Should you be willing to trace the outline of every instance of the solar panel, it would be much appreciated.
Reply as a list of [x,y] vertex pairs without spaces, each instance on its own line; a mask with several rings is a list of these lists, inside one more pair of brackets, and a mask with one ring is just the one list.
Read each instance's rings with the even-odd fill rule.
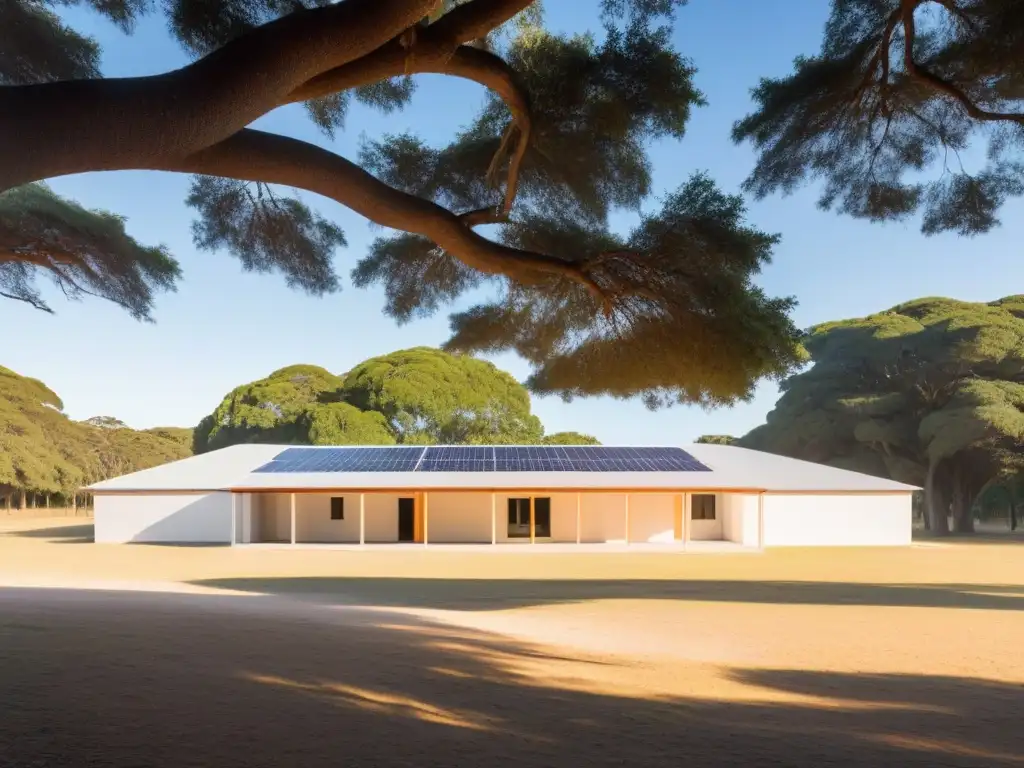
[[417,467],[417,471],[432,472],[480,472],[493,471],[495,467],[494,450],[491,446],[446,446],[434,447],[427,447],[425,454]]
[[677,448],[618,448],[598,446],[509,446],[495,448],[495,466],[497,471],[514,471],[641,472],[690,471],[711,471],[684,450]]
[[322,448],[290,448],[277,455],[273,460],[254,471],[268,473],[282,473],[301,472],[306,473],[333,472],[413,472],[424,451],[422,446],[404,446],[396,447],[386,446],[382,447]]
[[326,448],[297,447],[284,450],[271,461],[255,470],[262,473],[321,472],[566,472],[656,472],[711,471],[683,449],[654,447],[626,448],[594,446],[386,446],[382,447],[348,447]]

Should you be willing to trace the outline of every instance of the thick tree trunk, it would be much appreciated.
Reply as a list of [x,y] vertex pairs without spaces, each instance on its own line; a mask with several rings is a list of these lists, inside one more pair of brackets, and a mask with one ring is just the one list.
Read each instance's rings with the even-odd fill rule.
[[926,513],[928,520],[928,530],[935,535],[941,536],[949,534],[948,513],[948,507],[937,486],[936,479],[937,470],[940,462],[933,462],[929,464],[925,485],[925,495]]
[[955,533],[975,533],[973,510],[969,502],[965,502],[961,499],[958,499],[953,508],[953,524]]

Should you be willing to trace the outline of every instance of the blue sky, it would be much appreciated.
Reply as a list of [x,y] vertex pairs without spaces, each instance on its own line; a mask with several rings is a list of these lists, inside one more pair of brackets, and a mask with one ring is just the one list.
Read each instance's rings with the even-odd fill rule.
[[[341,293],[319,299],[288,290],[279,276],[245,274],[229,254],[197,253],[191,242],[186,176],[134,172],[70,176],[50,182],[59,193],[127,216],[129,231],[143,242],[168,244],[185,271],[178,292],[158,298],[155,325],[138,323],[117,307],[96,299],[74,304],[52,295],[55,317],[16,302],[0,302],[0,327],[7,328],[0,364],[41,379],[59,393],[72,419],[111,414],[138,428],[160,425],[192,426],[232,388],[289,364],[312,362],[339,373],[368,357],[416,345],[437,345],[447,337],[447,313],[400,327],[381,315],[381,293],[347,286]],[[1017,245],[1024,237],[1020,204],[1007,207],[1002,229],[979,239],[921,236],[915,223],[881,226],[817,211],[813,188],[793,196],[750,203],[749,219],[761,228],[783,234],[773,262],[758,280],[769,293],[797,297],[796,322],[801,326],[874,312],[911,298],[936,294],[981,302],[1021,291],[1022,262]],[[789,0],[784,4],[742,0],[692,0],[680,14],[675,45],[698,66],[697,82],[710,103],[695,113],[686,140],[653,147],[656,190],[672,190],[694,170],[708,170],[724,189],[735,192],[753,164],[752,152],[729,142],[730,125],[749,111],[749,90],[761,76],[786,74],[794,56],[816,51],[829,4],[824,0]],[[595,399],[564,404],[557,398],[535,398],[535,409],[549,431],[577,430],[594,434],[606,443],[681,443],[704,433],[741,434],[762,422],[778,395],[774,385],[765,384],[749,404],[707,412],[690,407],[650,413],[640,403]],[[354,158],[362,136],[410,129],[439,144],[470,119],[483,101],[483,92],[473,85],[423,76],[413,105],[400,115],[385,116],[355,105],[332,150]],[[77,29],[95,35],[103,45],[106,76],[158,73],[184,64],[186,58],[153,16],[129,38],[88,12],[71,11],[65,15]],[[346,275],[375,234],[359,216],[306,192],[300,196],[342,225],[350,245],[337,256],[339,273]],[[294,106],[267,115],[258,126],[312,141],[327,143]],[[567,31],[598,27],[578,15],[597,2],[548,2],[550,25]],[[492,359],[520,379],[529,369],[513,355]]]

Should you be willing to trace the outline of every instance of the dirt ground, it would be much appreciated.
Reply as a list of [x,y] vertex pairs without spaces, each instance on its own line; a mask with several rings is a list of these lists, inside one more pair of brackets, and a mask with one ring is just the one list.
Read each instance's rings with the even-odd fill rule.
[[922,543],[906,549],[777,550],[734,554],[565,554],[245,550],[241,548],[95,545],[82,519],[0,521],[0,768],[117,767],[522,766],[1024,766],[1024,538],[987,537],[978,542]]

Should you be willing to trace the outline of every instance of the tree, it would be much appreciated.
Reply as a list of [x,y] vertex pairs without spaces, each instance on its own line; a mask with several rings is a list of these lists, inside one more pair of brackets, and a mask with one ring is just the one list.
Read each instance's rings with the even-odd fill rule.
[[122,429],[128,427],[124,422],[111,416],[95,416],[85,420],[83,423],[102,429]]
[[396,439],[403,443],[535,443],[540,441],[543,429],[539,419],[532,414],[529,394],[521,384],[491,363],[465,355],[453,355],[428,348],[415,348],[373,358],[353,368],[346,377],[344,387],[345,399],[360,409],[377,412],[383,415]]
[[[810,180],[823,180],[820,207],[871,220],[901,220],[921,211],[923,233],[951,231],[972,236],[998,225],[998,211],[1007,199],[1024,194],[1024,170],[1018,153],[1024,148],[1024,60],[1019,53],[1024,9],[1018,0],[834,0],[819,55],[798,58],[790,77],[763,80],[753,93],[758,108],[734,126],[734,140],[751,142],[759,154],[757,165],[744,186],[759,197],[775,192],[788,193]],[[987,166],[971,173],[959,154],[976,142],[987,142]],[[942,172],[924,177],[919,172],[936,166]]]
[[[215,2],[172,0],[164,4],[90,0],[89,5],[128,32],[145,13],[163,12],[173,37],[195,58],[191,65],[157,76],[102,79],[96,42],[74,31],[53,11],[57,0],[5,0],[0,21],[0,190],[22,218],[43,218],[46,206],[62,209],[51,217],[59,243],[0,240],[0,271],[18,274],[16,297],[31,300],[30,276],[45,271],[117,300],[147,318],[153,291],[173,286],[178,268],[168,254],[127,241],[112,218],[89,219],[86,236],[60,223],[80,209],[29,185],[56,176],[81,172],[138,169],[190,174],[195,243],[205,249],[227,250],[249,270],[280,272],[290,285],[314,294],[333,292],[341,286],[331,258],[346,240],[341,230],[292,195],[291,187],[328,197],[393,231],[378,238],[352,272],[356,286],[383,285],[389,314],[400,322],[437,311],[474,287],[490,289],[482,303],[452,316],[451,351],[515,351],[534,367],[527,384],[534,392],[643,398],[651,406],[680,402],[714,405],[748,398],[757,379],[784,377],[799,360],[798,335],[788,316],[793,300],[768,297],[752,282],[779,238],[747,224],[742,199],[720,192],[707,176],[696,175],[664,198],[660,210],[641,209],[651,194],[651,168],[646,149],[650,140],[681,139],[692,108],[703,103],[691,63],[668,45],[674,11],[684,0],[600,0],[604,27],[598,35],[560,35],[545,29],[539,3],[521,0],[385,0]],[[410,103],[417,75],[428,73],[474,82],[488,93],[481,114],[446,146],[429,146],[413,135],[385,135],[366,143],[357,164],[316,145],[246,127],[260,116],[284,105],[301,104],[328,137],[341,128],[353,99],[389,112]],[[622,209],[644,213],[628,237],[609,230],[609,214]],[[85,278],[121,284],[123,291],[100,290]],[[101,236],[118,244],[105,250],[94,246]]]
[[959,532],[973,529],[972,504],[985,485],[1015,469],[1024,441],[1024,297],[1015,296],[984,304],[937,298],[919,299],[864,318],[823,324],[811,329],[805,342],[813,366],[782,383],[782,396],[764,424],[739,440],[741,445],[865,472],[923,486],[929,527],[938,534],[947,532],[950,512]]
[[161,434],[162,430],[134,431],[113,417],[97,417],[84,422],[73,421],[64,414],[61,399],[42,382],[0,367],[0,497],[15,498],[17,502],[36,495],[71,500],[83,485],[117,475],[139,470],[185,457],[191,454],[189,444],[180,439],[180,434],[172,437]]
[[309,365],[294,365],[277,370],[265,378],[237,387],[225,397],[212,414],[202,419],[194,432],[194,451],[198,453],[240,443],[251,442],[290,443],[307,441],[308,411],[313,405],[339,401],[344,381],[321,367]]
[[565,432],[553,433],[542,438],[542,444],[547,445],[576,446],[581,445],[600,445],[600,442],[593,436],[576,432],[571,431]]
[[733,445],[737,443],[737,438],[729,435],[700,435],[695,441],[696,444],[702,444]]
[[[150,320],[152,302],[157,291],[172,290],[180,274],[178,265],[165,248],[143,246],[125,232],[125,219],[109,212],[86,210],[75,202],[58,196],[44,184],[31,184],[0,193],[0,297],[23,301],[38,309],[53,312],[36,287],[35,276],[43,272],[68,298],[79,299],[88,295],[104,298],[122,306],[138,319]],[[3,64],[0,64],[0,85],[4,82]]]
[[235,388],[195,430],[196,453],[245,442],[328,445],[459,444],[597,444],[597,439],[576,433],[559,433],[545,438],[540,420],[531,413],[530,395],[523,385],[491,363],[465,355],[455,355],[424,347],[398,351],[364,361],[340,378],[317,366],[305,365],[288,366],[263,379]]

